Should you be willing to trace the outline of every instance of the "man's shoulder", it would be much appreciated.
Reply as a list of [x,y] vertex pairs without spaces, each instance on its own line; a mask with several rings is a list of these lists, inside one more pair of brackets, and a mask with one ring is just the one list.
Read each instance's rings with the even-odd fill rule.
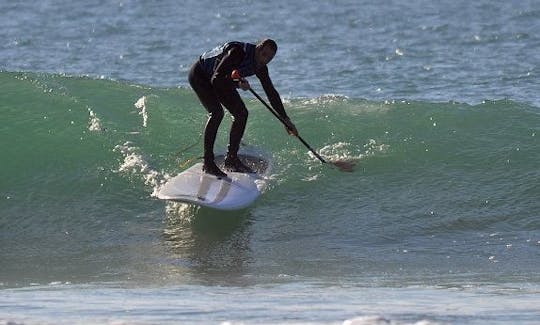
[[238,41],[229,41],[225,43],[225,48],[229,48],[238,47],[243,49],[246,43]]
[[244,45],[245,43],[234,41],[233,42],[229,42],[225,44],[224,48],[224,52],[228,52],[232,51],[236,52],[241,53],[245,56],[246,50]]

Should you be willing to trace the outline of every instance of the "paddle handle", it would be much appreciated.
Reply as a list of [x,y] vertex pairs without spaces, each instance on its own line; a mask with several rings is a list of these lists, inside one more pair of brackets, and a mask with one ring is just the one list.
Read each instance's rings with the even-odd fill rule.
[[295,136],[303,143],[303,145],[307,147],[322,163],[327,163],[327,161],[320,156],[303,138],[299,135]]
[[[249,88],[250,92],[272,113],[286,128],[288,128],[288,124],[287,123],[282,116],[281,116],[262,98],[251,88]],[[302,143],[305,147],[306,147],[323,163],[327,163],[327,161],[320,156],[300,135],[295,135]]]

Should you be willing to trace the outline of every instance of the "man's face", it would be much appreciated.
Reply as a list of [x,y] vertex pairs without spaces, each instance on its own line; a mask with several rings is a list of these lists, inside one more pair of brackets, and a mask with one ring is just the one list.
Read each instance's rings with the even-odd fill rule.
[[257,61],[260,65],[266,65],[272,60],[275,55],[275,53],[271,47],[267,46],[261,46],[261,47],[257,49],[256,57]]

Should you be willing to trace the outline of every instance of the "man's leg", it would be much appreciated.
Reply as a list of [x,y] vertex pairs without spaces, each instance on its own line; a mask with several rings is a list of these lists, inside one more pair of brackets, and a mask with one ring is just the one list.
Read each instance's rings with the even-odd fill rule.
[[237,106],[233,113],[230,109],[228,109],[231,113],[233,117],[233,121],[229,137],[228,154],[229,156],[236,157],[238,152],[241,141],[245,131],[246,126],[249,113],[244,104],[242,102],[241,105]]
[[[233,121],[230,132],[229,138],[229,142],[226,160],[225,161],[225,168],[230,171],[246,173],[253,173],[252,169],[242,163],[242,162],[238,157],[238,153],[241,141],[244,134],[249,113],[242,100],[235,89],[234,94],[236,95],[237,99],[233,101],[224,101],[227,102],[226,107],[233,117]],[[231,104],[233,102],[236,104]]]
[[199,99],[208,112],[208,118],[204,132],[204,165],[203,169],[207,172],[221,177],[227,176],[216,165],[214,161],[214,145],[218,129],[223,118],[224,114],[223,108],[220,103],[214,92],[212,85],[198,65],[197,62],[191,69],[189,76],[189,80],[190,84],[196,93]]
[[233,122],[231,128],[227,156],[225,162],[225,166],[229,171],[249,173],[253,172],[251,169],[243,164],[238,157],[238,152],[245,129],[248,117],[248,111],[245,105],[237,91],[234,84],[231,79],[215,79],[212,85],[214,86],[215,94],[219,100],[231,114],[233,117]]

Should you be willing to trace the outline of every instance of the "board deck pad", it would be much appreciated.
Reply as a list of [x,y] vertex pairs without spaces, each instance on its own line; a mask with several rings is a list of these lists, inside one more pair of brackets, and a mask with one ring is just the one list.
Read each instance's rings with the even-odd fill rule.
[[220,178],[202,171],[203,163],[198,163],[170,179],[160,188],[157,197],[161,199],[189,203],[213,208],[223,210],[234,210],[244,208],[253,203],[261,194],[266,186],[267,180],[270,170],[270,163],[268,159],[259,155],[239,154],[241,161],[255,171],[253,174],[230,172],[225,171],[223,164],[224,160],[224,155],[218,155],[215,160],[218,166],[227,173],[227,177]]
[[[268,167],[269,162],[261,157],[259,156],[254,156],[242,154],[238,154],[239,158],[244,164],[252,169],[255,173],[259,175],[263,175]],[[225,155],[219,155],[215,157],[215,161],[219,168],[225,172],[226,172],[224,165]]]

